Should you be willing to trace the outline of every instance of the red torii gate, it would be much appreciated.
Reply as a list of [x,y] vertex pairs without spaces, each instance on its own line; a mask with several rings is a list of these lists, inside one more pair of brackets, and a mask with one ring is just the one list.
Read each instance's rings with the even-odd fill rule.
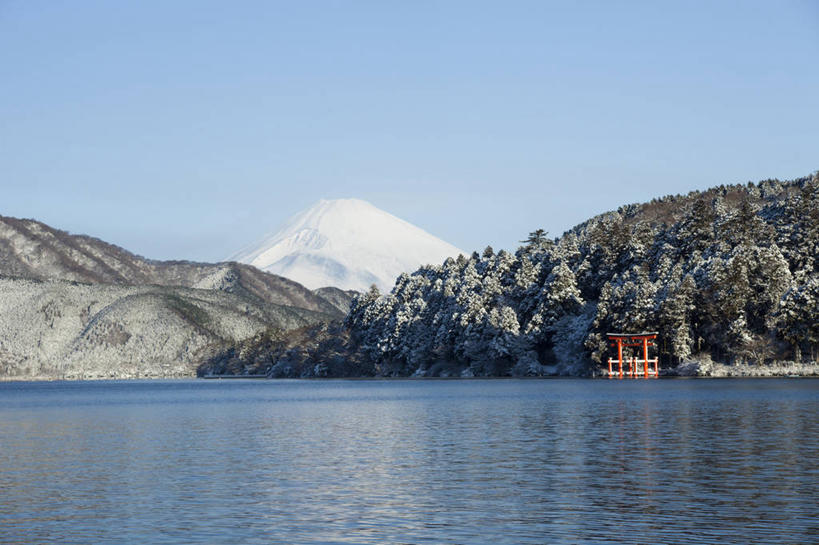
[[[611,346],[617,346],[617,359],[608,358],[608,374],[609,378],[614,376],[613,364],[617,363],[618,369],[616,373],[621,380],[624,376],[623,363],[623,347],[643,347],[643,359],[632,357],[628,359],[628,369],[626,376],[633,378],[640,376],[647,378],[651,376],[658,378],[658,358],[649,359],[648,354],[648,346],[657,346],[654,342],[658,336],[658,332],[646,332],[644,333],[606,333]],[[649,363],[653,363],[653,369],[649,369]],[[642,363],[642,369],[639,369],[639,363]]]

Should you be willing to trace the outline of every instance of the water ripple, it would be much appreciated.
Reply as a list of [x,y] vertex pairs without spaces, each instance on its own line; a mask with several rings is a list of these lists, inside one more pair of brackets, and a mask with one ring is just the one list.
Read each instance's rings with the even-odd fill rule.
[[556,543],[815,543],[819,532],[817,490],[819,447],[819,380],[644,381],[536,380],[468,381],[191,381],[0,384],[0,543],[464,543],[523,544]]

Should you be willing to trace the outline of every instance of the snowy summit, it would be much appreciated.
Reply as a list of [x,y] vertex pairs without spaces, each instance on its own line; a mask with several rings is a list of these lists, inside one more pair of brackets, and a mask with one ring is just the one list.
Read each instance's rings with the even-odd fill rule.
[[383,291],[390,291],[400,273],[414,271],[421,265],[442,263],[447,257],[457,257],[462,251],[413,225],[358,199],[320,200],[310,208],[294,216],[277,232],[232,256],[231,260],[249,264],[265,271],[292,279],[311,289],[329,286],[365,291],[374,283]]

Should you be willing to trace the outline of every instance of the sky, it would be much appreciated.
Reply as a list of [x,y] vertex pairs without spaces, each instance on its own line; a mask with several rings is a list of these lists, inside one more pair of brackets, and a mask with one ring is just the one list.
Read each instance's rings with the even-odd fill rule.
[[819,169],[819,1],[611,2],[351,1],[341,2],[77,1],[0,0],[0,215],[37,219],[59,229],[95,236],[152,259],[224,260],[320,199],[359,197],[467,251],[516,247],[528,233],[542,227],[554,237],[593,215],[627,204],[724,184],[808,175]]

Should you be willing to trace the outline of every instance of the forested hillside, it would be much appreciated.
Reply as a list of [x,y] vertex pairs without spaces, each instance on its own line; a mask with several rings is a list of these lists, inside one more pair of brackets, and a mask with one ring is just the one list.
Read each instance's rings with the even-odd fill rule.
[[643,204],[629,205],[594,218],[551,240],[542,230],[534,231],[515,253],[489,249],[400,276],[390,294],[380,295],[376,289],[355,298],[346,322],[358,351],[378,365],[380,373],[398,375],[434,375],[447,361],[461,366],[464,375],[542,374],[547,372],[592,373],[607,356],[606,332],[658,331],[661,363],[666,368],[691,359],[764,365],[777,360],[816,361],[819,341],[819,174],[787,182],[775,180],[719,187],[682,196],[668,196]]

